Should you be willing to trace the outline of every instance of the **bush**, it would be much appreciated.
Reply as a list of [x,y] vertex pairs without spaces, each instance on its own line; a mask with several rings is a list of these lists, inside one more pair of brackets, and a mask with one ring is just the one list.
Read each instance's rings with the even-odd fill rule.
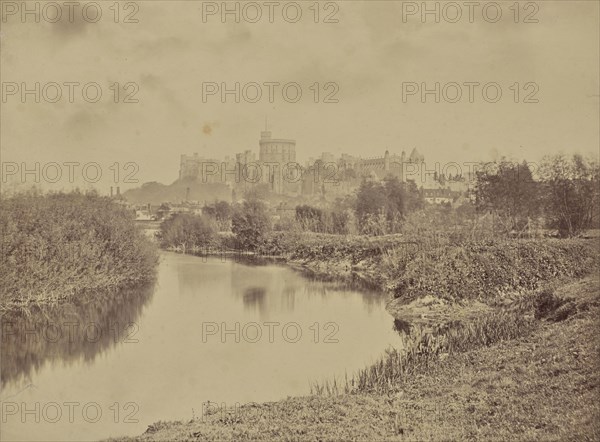
[[186,249],[197,247],[207,248],[216,245],[217,229],[216,221],[207,217],[185,213],[174,214],[174,215],[162,223],[160,228],[159,237],[162,247],[182,247]]
[[546,281],[584,276],[598,265],[596,242],[584,240],[534,239],[492,239],[465,241],[461,238],[458,243],[450,234],[440,234],[434,237],[424,238],[401,235],[388,235],[376,237],[318,234],[303,232],[290,233],[274,232],[264,244],[261,253],[282,256],[287,259],[312,264],[326,264],[325,268],[337,273],[336,267],[353,271],[368,282],[407,300],[429,295],[452,301],[467,299],[476,299],[492,305],[517,292],[539,288]]
[[442,247],[435,247],[422,250],[413,258],[409,258],[400,266],[395,262],[383,261],[382,269],[396,296],[408,299],[424,296],[428,294],[453,301],[464,299],[476,299],[486,302],[493,302],[514,291],[538,289],[543,282],[554,279],[577,277],[583,276],[598,264],[593,244],[580,241],[541,240],[492,240],[483,242],[473,242]]
[[238,242],[238,247],[247,250],[257,250],[262,246],[266,239],[268,233],[271,229],[271,225],[265,204],[261,200],[255,199],[244,201],[242,205],[235,208],[232,219],[232,230]]
[[101,290],[116,290],[146,282],[153,278],[158,260],[156,248],[135,225],[133,213],[108,198],[92,193],[73,192],[42,195],[33,193],[19,194],[3,200],[0,208],[1,256],[0,277],[2,284],[0,291],[0,310],[16,306],[26,307],[30,303],[50,303],[60,301],[82,292]]

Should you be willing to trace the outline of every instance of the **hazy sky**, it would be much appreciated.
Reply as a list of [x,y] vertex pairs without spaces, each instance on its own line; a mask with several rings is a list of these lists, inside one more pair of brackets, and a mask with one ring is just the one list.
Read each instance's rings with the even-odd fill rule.
[[[492,159],[497,155],[537,160],[546,153],[565,152],[599,153],[599,40],[599,3],[595,1],[541,1],[526,7],[522,1],[518,24],[515,20],[513,1],[501,2],[502,18],[496,23],[487,22],[478,7],[470,24],[468,6],[459,1],[463,16],[456,24],[429,15],[423,24],[419,13],[403,17],[403,9],[414,5],[397,1],[348,1],[320,6],[319,24],[314,22],[314,2],[299,2],[303,15],[297,23],[287,23],[282,14],[283,1],[275,8],[274,23],[269,23],[268,8],[262,1],[262,18],[255,24],[229,15],[225,24],[218,13],[203,20],[203,8],[222,4],[196,1],[133,1],[139,10],[122,5],[116,24],[112,1],[99,1],[103,16],[95,23],[85,22],[78,7],[70,24],[67,9],[57,24],[26,15],[26,22],[3,3],[1,30],[1,78],[4,96],[1,111],[1,161],[35,163],[98,162],[104,174],[98,185],[104,192],[110,184],[113,163],[135,162],[140,168],[135,177],[140,181],[172,182],[177,177],[180,154],[197,152],[208,157],[223,157],[249,148],[258,152],[258,141],[266,116],[274,137],[296,139],[298,161],[327,152],[380,157],[386,149],[397,153],[417,147],[429,162],[466,162]],[[296,82],[303,88],[298,103],[285,102],[280,87],[275,88],[274,103],[268,103],[268,86],[262,86],[262,97],[257,103],[235,102],[232,94],[224,104],[218,94],[202,99],[203,82],[225,83],[231,89],[235,83]],[[462,100],[449,104],[442,95],[438,104],[430,94],[423,104],[419,93],[403,98],[403,83],[445,84],[455,82],[462,85]],[[55,104],[29,94],[23,104],[19,89],[12,95],[14,83],[33,89],[35,83],[60,83],[63,97]],[[497,103],[486,102],[478,85],[470,104],[466,82],[499,83],[503,95]],[[81,86],[74,86],[74,103],[68,102],[68,82],[99,83],[103,97],[96,103],[88,103],[82,98]],[[116,82],[137,84],[136,103],[113,103],[114,91],[109,88]],[[338,84],[337,103],[324,103],[327,82]],[[523,103],[533,87],[537,84],[536,103]],[[321,86],[318,104],[310,87],[317,81]],[[514,83],[519,83],[519,103],[514,102]],[[56,96],[55,87],[46,87],[47,99]],[[139,23],[122,23],[129,12]],[[246,18],[253,19],[256,9],[246,7]],[[457,90],[447,87],[447,98],[452,101]],[[323,23],[330,12],[339,23]],[[528,13],[539,23],[522,23]],[[96,12],[92,6],[86,15],[93,21]],[[446,8],[446,16],[452,19],[457,11]],[[65,174],[57,185],[70,186]],[[287,18],[294,19],[293,6],[287,8]],[[46,18],[53,19],[55,11],[46,9]],[[131,84],[118,98],[135,89]],[[254,88],[247,89],[249,99],[254,97]],[[487,17],[493,19],[495,10],[489,9]]]

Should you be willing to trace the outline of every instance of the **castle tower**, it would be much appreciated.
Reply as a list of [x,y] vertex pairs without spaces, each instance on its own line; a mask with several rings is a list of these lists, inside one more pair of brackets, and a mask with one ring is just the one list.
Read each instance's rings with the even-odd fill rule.
[[273,138],[271,133],[265,126],[265,131],[261,131],[261,137],[259,141],[259,163],[263,164],[263,171],[262,176],[263,182],[269,183],[273,191],[280,194],[286,191],[286,186],[282,179],[283,171],[287,164],[296,162],[295,140]]
[[287,163],[296,161],[296,156],[295,149],[296,141],[287,139],[273,139],[270,131],[262,131],[259,143],[260,148],[259,153],[259,161],[266,162],[278,163],[282,166]]
[[424,162],[424,156],[418,152],[417,148],[415,146],[412,151],[409,157],[409,160],[407,161],[414,163],[420,163]]

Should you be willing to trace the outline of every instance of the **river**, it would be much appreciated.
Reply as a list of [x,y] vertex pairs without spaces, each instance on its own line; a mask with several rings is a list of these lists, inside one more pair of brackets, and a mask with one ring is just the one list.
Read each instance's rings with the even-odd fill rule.
[[186,420],[202,417],[207,402],[230,406],[252,402],[274,401],[291,396],[309,394],[311,382],[336,377],[341,380],[380,357],[388,346],[400,346],[401,340],[393,325],[393,319],[385,310],[385,295],[337,283],[318,281],[280,264],[250,265],[234,261],[163,252],[154,286],[116,297],[35,312],[32,316],[6,315],[2,323],[1,379],[2,420],[0,439],[5,440],[90,440],[143,433],[149,424],[162,420]]

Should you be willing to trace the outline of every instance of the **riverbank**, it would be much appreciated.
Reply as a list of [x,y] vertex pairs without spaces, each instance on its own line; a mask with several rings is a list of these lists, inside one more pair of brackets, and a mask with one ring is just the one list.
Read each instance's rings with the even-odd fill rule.
[[133,213],[112,199],[91,193],[72,192],[49,194],[24,193],[3,199],[0,209],[0,279],[2,283],[0,290],[0,312],[15,311],[27,312],[34,306],[53,305],[68,302],[76,297],[117,292],[147,283],[153,279],[158,261],[157,247],[141,231],[135,224]]
[[267,244],[260,254],[282,256],[289,265],[325,278],[361,281],[393,296],[386,308],[396,319],[396,327],[406,333],[408,345],[402,352],[389,351],[376,363],[344,379],[312,384],[312,395],[263,404],[250,404],[226,411],[217,404],[205,404],[202,414],[187,422],[159,422],[150,426],[145,434],[131,440],[499,440],[596,440],[600,434],[598,408],[594,400],[600,392],[600,347],[595,333],[600,312],[599,278],[592,271],[599,267],[595,240],[536,239],[519,241],[507,239],[423,245],[400,236],[373,238],[333,237],[329,235],[313,235],[303,239],[290,237]]
[[159,422],[151,425],[143,435],[118,440],[162,441],[167,440],[320,440],[324,441],[359,440],[597,440],[600,435],[600,410],[596,400],[600,392],[600,347],[597,335],[600,300],[598,274],[558,286],[553,292],[553,301],[531,304],[532,327],[521,336],[473,349],[438,355],[434,362],[421,367],[418,373],[399,380],[385,393],[366,393],[299,397],[266,404],[251,404],[232,410],[221,410],[215,404],[206,408],[210,412],[186,422]]
[[597,252],[599,238],[561,240],[552,238],[516,239],[454,240],[447,235],[441,234],[429,239],[398,235],[377,237],[306,234],[273,235],[261,250],[259,254],[280,256],[293,268],[300,269],[317,277],[357,282],[389,294],[391,299],[387,309],[395,318],[407,321],[418,321],[436,324],[453,320],[472,318],[500,307],[509,305],[550,284],[569,281],[583,277],[599,267],[600,262]]

